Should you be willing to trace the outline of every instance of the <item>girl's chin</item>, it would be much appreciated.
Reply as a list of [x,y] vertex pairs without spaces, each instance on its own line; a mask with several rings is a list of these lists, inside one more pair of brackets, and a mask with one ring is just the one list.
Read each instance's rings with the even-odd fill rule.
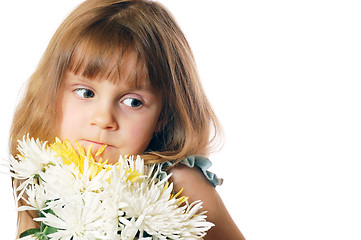
[[106,160],[108,160],[108,163],[111,164],[118,162],[120,154],[118,150],[113,147],[109,146],[107,146],[103,152],[97,156],[96,155],[96,154],[101,147],[102,146],[94,146],[94,150],[92,146],[92,148],[91,152],[95,159],[95,160],[99,162],[101,158],[103,163]]
[[83,147],[86,153],[88,149],[91,145],[91,152],[95,160],[98,162],[101,160],[103,162],[108,159],[108,164],[112,164],[117,163],[120,157],[120,156],[133,155],[138,155],[136,154],[126,153],[122,152],[122,150],[111,145],[107,146],[102,153],[97,156],[96,155],[98,152],[103,146],[103,144],[101,144],[94,142],[85,140],[82,140],[78,141],[79,145]]
[[104,155],[95,156],[93,155],[95,160],[98,162],[101,162],[99,161],[103,162],[107,160],[107,164],[114,164],[118,162],[119,158],[119,155],[118,157],[112,156],[107,156],[106,154]]
[[103,146],[103,144],[93,143],[95,142],[84,141],[82,140],[78,142],[80,146],[82,146],[84,149],[86,153],[90,146],[91,148],[91,153],[95,160],[98,162],[101,160],[103,162],[108,159],[108,163],[117,163],[120,155],[119,150],[112,146],[107,146],[102,152],[102,153],[97,156],[96,155],[98,152]]

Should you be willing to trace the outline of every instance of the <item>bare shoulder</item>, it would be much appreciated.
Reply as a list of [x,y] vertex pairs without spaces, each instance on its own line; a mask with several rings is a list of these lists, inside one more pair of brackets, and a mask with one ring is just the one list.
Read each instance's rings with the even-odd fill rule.
[[207,220],[215,224],[215,225],[208,233],[205,239],[209,240],[216,239],[222,239],[243,240],[244,238],[240,231],[232,219],[225,206],[221,198],[214,187],[197,167],[190,168],[182,164],[180,164],[169,171],[172,175],[170,180],[174,185],[174,190],[177,192],[183,188],[183,195],[189,197],[189,201],[192,202],[200,199],[203,203],[203,209],[207,211]]
[[211,192],[216,193],[215,189],[211,184],[205,177],[201,171],[196,167],[192,168],[186,166],[182,164],[178,164],[177,166],[170,170],[170,173],[172,173],[171,180],[176,187],[180,186],[180,188],[184,187],[183,188],[191,193],[192,192],[197,193],[199,189],[200,190],[206,194],[213,193]]

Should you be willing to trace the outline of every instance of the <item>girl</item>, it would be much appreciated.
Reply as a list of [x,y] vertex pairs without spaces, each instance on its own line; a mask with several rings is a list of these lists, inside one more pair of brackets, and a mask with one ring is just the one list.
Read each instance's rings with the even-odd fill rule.
[[[220,183],[219,179],[205,170],[209,160],[199,155],[207,156],[221,128],[201,86],[191,51],[183,34],[169,13],[160,4],[145,0],[87,0],[70,14],[60,26],[51,40],[38,67],[28,82],[27,92],[17,108],[13,121],[10,138],[11,154],[16,155],[17,140],[28,133],[33,137],[53,141],[56,135],[62,140],[68,139],[74,145],[76,141],[86,148],[92,144],[93,155],[104,144],[109,145],[100,157],[115,162],[121,154],[141,155],[148,163],[161,162],[172,175],[171,179],[177,192],[184,187],[184,193],[192,202],[199,199],[204,202],[204,209],[208,211],[208,220],[216,225],[208,233],[206,239],[245,239],[228,213],[214,186]],[[37,226],[32,212],[20,212],[19,217],[19,226],[18,233]]]

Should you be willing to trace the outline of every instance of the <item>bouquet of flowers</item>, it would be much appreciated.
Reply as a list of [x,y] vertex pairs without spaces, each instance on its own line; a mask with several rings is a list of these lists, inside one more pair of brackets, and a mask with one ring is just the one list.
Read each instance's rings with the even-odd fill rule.
[[[58,138],[52,145],[26,136],[18,145],[19,155],[15,157],[11,157],[8,163],[12,177],[21,183],[16,190],[17,200],[23,199],[26,204],[19,207],[17,211],[36,210],[40,215],[33,220],[40,222],[40,229],[29,229],[20,235],[21,239],[87,240],[96,239],[106,240],[124,239],[202,239],[213,224],[205,220],[205,212],[198,212],[202,204],[199,200],[189,204],[186,197],[180,197],[181,191],[174,194],[173,185],[168,183],[169,175],[162,179],[158,176],[162,166],[158,164],[145,165],[143,160],[139,157],[121,156],[116,164],[107,164],[107,161],[95,160],[90,148],[85,151],[81,146],[77,145],[77,150],[67,141],[62,142]],[[107,146],[102,146],[94,156],[99,156]]]

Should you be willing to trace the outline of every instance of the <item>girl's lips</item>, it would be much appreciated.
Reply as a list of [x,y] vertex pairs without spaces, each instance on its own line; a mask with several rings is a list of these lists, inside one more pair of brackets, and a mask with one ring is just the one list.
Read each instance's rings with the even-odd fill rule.
[[83,140],[85,141],[92,144],[101,145],[106,145],[106,144],[94,141],[88,140]]
[[[97,159],[95,155],[103,145],[107,145],[107,147],[105,149],[98,157],[102,156],[103,157],[107,156],[109,157],[105,157],[108,158],[110,157],[108,155],[114,151],[115,149],[112,145],[108,145],[107,144],[91,140],[82,139],[79,143],[84,149],[86,152],[91,146],[91,152],[93,156]],[[105,154],[107,155],[104,155]]]
[[91,145],[92,147],[92,152],[94,152],[94,153],[98,150],[104,145],[107,145],[106,149],[109,150],[110,150],[114,147],[112,145],[108,145],[108,144],[95,141],[82,139],[83,140],[79,141],[79,144],[83,146],[86,151]]
[[111,147],[113,146],[105,143],[103,143],[99,142],[90,140],[81,140],[83,141],[90,144],[97,145],[101,145],[99,146],[106,145],[109,147]]

